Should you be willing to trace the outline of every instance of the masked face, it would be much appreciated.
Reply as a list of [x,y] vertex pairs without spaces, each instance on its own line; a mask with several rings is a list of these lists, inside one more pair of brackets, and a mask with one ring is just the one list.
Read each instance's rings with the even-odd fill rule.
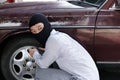
[[30,30],[35,38],[37,39],[35,40],[38,40],[42,46],[43,47],[45,47],[46,42],[48,38],[50,35],[50,33],[52,30],[51,26],[47,18],[42,14],[36,14],[34,15],[30,18],[29,25]]
[[32,34],[36,34],[40,33],[43,29],[44,28],[44,24],[40,22],[41,23],[38,23],[34,25],[31,27],[30,28],[31,33],[32,31]]

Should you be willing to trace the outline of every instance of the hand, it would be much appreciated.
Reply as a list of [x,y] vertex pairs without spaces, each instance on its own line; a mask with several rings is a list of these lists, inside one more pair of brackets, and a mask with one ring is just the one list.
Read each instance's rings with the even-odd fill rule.
[[32,58],[35,52],[36,51],[38,50],[34,48],[30,48],[32,49],[28,49],[28,53],[29,53]]

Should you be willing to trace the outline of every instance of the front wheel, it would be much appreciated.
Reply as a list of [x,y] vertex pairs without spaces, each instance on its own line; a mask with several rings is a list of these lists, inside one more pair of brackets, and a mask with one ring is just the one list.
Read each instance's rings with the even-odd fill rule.
[[27,37],[23,37],[25,38],[13,39],[10,41],[9,42],[5,48],[2,54],[1,63],[1,69],[4,76],[6,80],[29,80],[34,79],[35,71],[35,70],[37,66],[35,63],[35,60],[31,57],[30,56],[28,53],[28,49],[32,47],[38,46],[39,43],[33,38]]

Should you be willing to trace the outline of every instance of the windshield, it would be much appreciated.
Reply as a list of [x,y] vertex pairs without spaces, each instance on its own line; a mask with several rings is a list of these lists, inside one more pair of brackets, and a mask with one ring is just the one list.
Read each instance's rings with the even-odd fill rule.
[[87,7],[94,7],[98,8],[107,0],[66,0],[70,3],[78,6]]

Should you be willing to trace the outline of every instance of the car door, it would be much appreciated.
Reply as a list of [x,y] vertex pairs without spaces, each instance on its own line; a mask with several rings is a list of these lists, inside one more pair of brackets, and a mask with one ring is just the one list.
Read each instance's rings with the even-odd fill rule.
[[95,35],[95,50],[96,58],[98,62],[98,63],[103,64],[110,63],[108,64],[119,63],[120,59],[120,16],[119,18],[120,14],[120,9],[119,9],[115,7],[116,3],[115,5],[115,0],[107,0],[109,1],[105,3],[109,3],[105,5],[104,4],[103,8],[101,8],[100,12],[99,12],[96,24]]

